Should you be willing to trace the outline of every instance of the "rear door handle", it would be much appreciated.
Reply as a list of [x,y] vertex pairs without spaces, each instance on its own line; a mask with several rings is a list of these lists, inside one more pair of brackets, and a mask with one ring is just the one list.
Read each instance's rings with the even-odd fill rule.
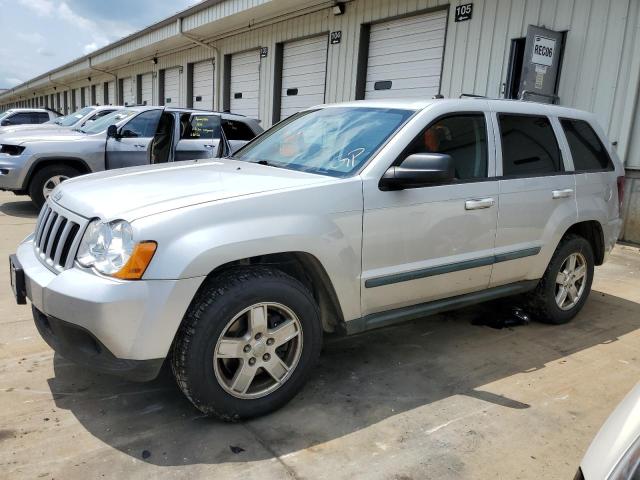
[[209,149],[213,149],[214,147],[214,145],[210,144],[207,144],[203,145],[203,147]]
[[140,144],[134,144],[134,147],[137,148],[146,148],[146,145]]
[[564,189],[562,190],[556,190],[552,191],[552,198],[555,199],[566,198],[571,197],[574,191],[573,189]]
[[495,204],[495,200],[492,198],[482,198],[484,199],[479,199],[467,200],[465,203],[465,210],[473,210],[490,208]]

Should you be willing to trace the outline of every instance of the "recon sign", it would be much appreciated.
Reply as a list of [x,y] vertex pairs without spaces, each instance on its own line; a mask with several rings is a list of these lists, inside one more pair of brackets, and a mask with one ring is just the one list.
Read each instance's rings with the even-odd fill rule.
[[535,64],[548,66],[552,66],[556,42],[554,39],[536,35],[534,39],[533,52],[531,61]]

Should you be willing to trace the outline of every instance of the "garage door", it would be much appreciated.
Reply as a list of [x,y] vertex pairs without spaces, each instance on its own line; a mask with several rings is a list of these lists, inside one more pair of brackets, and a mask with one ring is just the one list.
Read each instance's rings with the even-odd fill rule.
[[116,98],[115,81],[109,81],[108,84],[107,94],[108,96],[108,104],[113,105],[117,103]]
[[104,83],[100,83],[95,86],[95,97],[96,104],[101,105],[105,104],[104,103]]
[[135,97],[133,87],[133,82],[131,77],[127,77],[129,78],[124,78],[122,83],[123,89],[123,99],[124,105],[135,105]]
[[81,88],[80,90],[79,88],[74,90],[74,100],[73,111],[77,110],[82,107],[81,106]]
[[407,97],[428,98],[439,93],[440,82],[446,27],[446,11],[432,13],[408,17],[372,25],[370,32],[369,50],[365,94],[366,99],[397,97]]
[[176,107],[180,106],[180,72],[179,68],[173,68],[165,70],[164,85],[164,105]]
[[298,41],[285,43],[283,50],[283,60],[281,106],[280,118],[283,119],[305,108],[315,105],[324,103],[325,97],[325,88],[328,36],[321,36]]
[[260,76],[260,57],[258,50],[246,52],[232,55],[231,62],[230,103],[230,109],[232,113],[240,114],[253,118],[259,118],[259,98]]
[[141,76],[141,101],[143,105],[154,105],[153,98],[153,82],[152,73],[148,73]]
[[193,108],[211,110],[213,109],[214,89],[214,65],[212,59],[194,64],[193,69]]

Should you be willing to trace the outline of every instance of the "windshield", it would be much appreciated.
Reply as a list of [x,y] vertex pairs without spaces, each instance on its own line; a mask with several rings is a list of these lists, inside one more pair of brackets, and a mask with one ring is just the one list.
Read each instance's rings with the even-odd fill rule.
[[82,119],[85,116],[94,110],[94,109],[90,107],[86,107],[81,109],[66,116],[60,117],[54,120],[55,123],[61,126],[69,127],[72,126]]
[[243,148],[233,158],[251,162],[259,162],[278,167],[339,177],[349,176],[361,168],[386,140],[414,113],[413,111],[383,108],[351,107],[332,107],[323,109],[301,112],[279,124]]
[[110,125],[119,123],[123,120],[132,116],[139,112],[135,110],[131,110],[123,109],[121,110],[117,110],[93,122],[90,122],[80,129],[81,132],[89,134],[96,134],[105,131]]

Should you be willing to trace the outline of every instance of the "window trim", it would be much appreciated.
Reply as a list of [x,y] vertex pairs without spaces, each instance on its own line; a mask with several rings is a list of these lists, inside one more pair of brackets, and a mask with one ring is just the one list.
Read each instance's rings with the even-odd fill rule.
[[[496,134],[499,138],[500,151],[499,154],[499,159],[501,175],[497,177],[501,180],[528,178],[534,178],[550,176],[556,176],[566,174],[573,174],[573,171],[568,171],[565,166],[565,160],[558,136],[553,124],[553,118],[547,114],[495,111],[496,127]],[[538,118],[543,117],[547,119],[552,132],[555,139],[559,155],[559,165],[562,170],[551,172],[516,175],[504,175],[504,147],[503,138],[501,130],[500,118],[502,115],[509,116],[534,117]],[[496,162],[498,162],[498,153],[496,149]]]
[[[615,164],[604,143],[589,121],[583,119],[567,117],[557,117],[563,135],[567,144],[568,153],[571,155],[573,169],[572,173],[580,174],[589,173],[599,173],[615,171]],[[570,143],[564,127],[562,124],[563,120],[578,122],[582,122],[586,123],[593,133],[603,149],[608,160],[608,168],[592,169],[577,169]]]
[[[483,117],[485,124],[487,162],[487,170],[486,177],[480,178],[475,178],[460,180],[444,183],[439,183],[418,188],[427,188],[445,186],[492,181],[497,180],[495,166],[492,173],[490,170],[491,157],[490,146],[490,137],[493,132],[493,126],[488,115],[490,112],[482,110],[466,110],[462,111],[455,111],[442,114],[433,119],[413,137],[401,152],[385,170],[394,166],[398,166],[406,158],[407,153],[414,141],[428,129],[436,123],[446,118],[453,117],[474,115],[478,115]],[[380,184],[381,177],[378,182]]]

